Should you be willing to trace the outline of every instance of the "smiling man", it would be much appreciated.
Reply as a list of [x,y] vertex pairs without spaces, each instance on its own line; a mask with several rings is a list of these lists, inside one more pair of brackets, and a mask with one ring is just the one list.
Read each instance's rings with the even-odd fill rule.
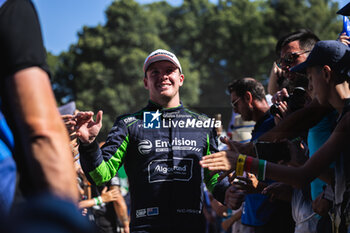
[[149,92],[149,103],[145,108],[133,114],[129,114],[118,117],[103,147],[99,149],[95,139],[101,127],[102,115],[101,110],[97,115],[96,121],[92,120],[93,113],[89,112],[81,113],[76,116],[79,139],[82,144],[80,146],[81,164],[89,179],[99,185],[114,177],[118,169],[124,164],[129,180],[131,199],[130,228],[131,232],[205,232],[203,209],[203,200],[204,194],[203,179],[208,189],[222,203],[228,186],[228,181],[217,182],[217,176],[210,177],[207,169],[201,169],[199,162],[203,156],[217,151],[217,145],[215,129],[210,124],[213,120],[184,108],[180,100],[179,90],[184,83],[184,77],[180,63],[176,56],[169,51],[158,49],[150,54],[146,59],[143,67],[144,75],[144,86]]

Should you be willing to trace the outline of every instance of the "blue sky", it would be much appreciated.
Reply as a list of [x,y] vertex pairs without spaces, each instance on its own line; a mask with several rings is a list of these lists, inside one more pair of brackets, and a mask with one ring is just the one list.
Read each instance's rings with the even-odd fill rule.
[[[38,12],[43,33],[44,42],[46,49],[56,55],[63,51],[67,51],[70,44],[77,42],[77,32],[82,29],[83,25],[94,26],[98,24],[103,24],[105,21],[105,17],[104,12],[109,5],[114,1],[112,0],[32,0],[35,5]],[[173,5],[178,5],[182,3],[182,0],[168,0],[168,2]],[[154,2],[154,0],[137,0],[140,4],[144,4]],[[340,8],[350,1],[348,0],[339,0]],[[211,1],[215,2],[217,1],[213,0]]]

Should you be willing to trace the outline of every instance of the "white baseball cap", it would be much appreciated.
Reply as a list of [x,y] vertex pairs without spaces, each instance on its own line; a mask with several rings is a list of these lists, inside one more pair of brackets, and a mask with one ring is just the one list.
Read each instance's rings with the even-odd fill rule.
[[169,61],[176,65],[179,68],[180,72],[181,73],[182,73],[182,69],[179,61],[175,55],[175,54],[172,53],[166,50],[160,49],[158,49],[149,54],[149,55],[145,60],[143,68],[144,73],[146,74],[146,72],[149,66],[153,63],[159,61]]

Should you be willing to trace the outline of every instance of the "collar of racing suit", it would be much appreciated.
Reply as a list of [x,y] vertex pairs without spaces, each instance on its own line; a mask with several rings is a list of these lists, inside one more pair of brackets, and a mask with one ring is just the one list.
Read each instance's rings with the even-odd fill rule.
[[179,105],[176,107],[168,108],[164,108],[160,105],[150,100],[149,99],[148,104],[145,109],[149,111],[156,111],[158,110],[162,112],[173,112],[178,110],[184,108],[182,103],[180,100],[180,105]]

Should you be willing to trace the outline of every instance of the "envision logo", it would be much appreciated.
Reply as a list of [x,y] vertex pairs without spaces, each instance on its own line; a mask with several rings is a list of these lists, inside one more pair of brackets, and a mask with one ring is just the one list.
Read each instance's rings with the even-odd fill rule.
[[142,140],[138,145],[138,151],[142,154],[144,155],[149,154],[152,148],[152,142],[150,140],[146,139],[144,140]]
[[190,140],[183,138],[179,138],[175,137],[171,142],[171,143],[167,140],[161,141],[163,140],[155,140],[155,144],[157,148],[163,147],[178,146],[191,146],[195,147],[197,142],[195,141],[197,140]]

